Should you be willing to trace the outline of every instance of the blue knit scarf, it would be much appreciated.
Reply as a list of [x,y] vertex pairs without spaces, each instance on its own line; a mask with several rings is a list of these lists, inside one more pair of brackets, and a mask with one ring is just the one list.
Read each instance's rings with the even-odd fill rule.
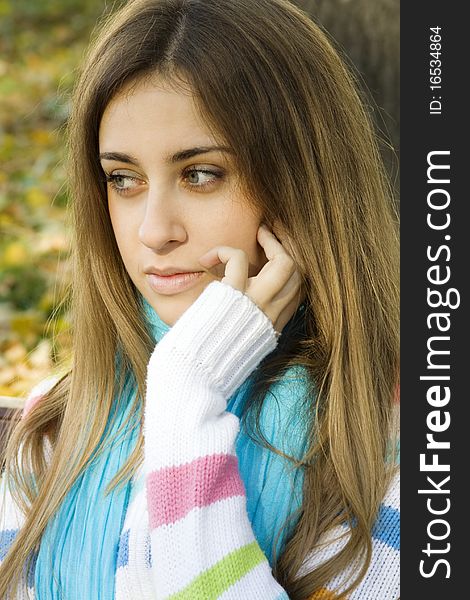
[[[115,577],[119,539],[130,497],[131,481],[106,495],[105,490],[109,483],[124,464],[136,446],[139,428],[128,425],[114,442],[88,466],[75,482],[63,501],[57,513],[47,526],[42,538],[35,566],[35,593],[38,600],[79,600],[90,599],[112,600],[115,595]],[[114,399],[112,416],[116,413],[115,422],[110,418],[104,437],[114,436],[128,415],[135,396],[135,388],[129,375],[119,398]],[[160,340],[169,328],[158,316],[148,303],[144,302],[145,314],[155,341]],[[139,415],[135,415],[132,423],[139,422]]]

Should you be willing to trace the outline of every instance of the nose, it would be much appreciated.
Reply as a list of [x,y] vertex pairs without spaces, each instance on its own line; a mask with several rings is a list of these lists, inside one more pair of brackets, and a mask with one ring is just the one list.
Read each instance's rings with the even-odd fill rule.
[[145,211],[138,231],[139,239],[144,245],[153,251],[163,251],[186,241],[187,233],[183,218],[170,193],[165,193],[161,190],[157,191],[153,191],[149,190],[145,207]]

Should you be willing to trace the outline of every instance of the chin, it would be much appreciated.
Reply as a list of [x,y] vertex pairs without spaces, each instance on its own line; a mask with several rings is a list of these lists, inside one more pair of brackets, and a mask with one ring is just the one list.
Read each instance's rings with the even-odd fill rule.
[[205,282],[203,286],[199,286],[182,293],[169,296],[161,295],[157,296],[154,292],[149,298],[147,295],[147,300],[163,322],[171,327],[182,315],[198,298],[210,282]]

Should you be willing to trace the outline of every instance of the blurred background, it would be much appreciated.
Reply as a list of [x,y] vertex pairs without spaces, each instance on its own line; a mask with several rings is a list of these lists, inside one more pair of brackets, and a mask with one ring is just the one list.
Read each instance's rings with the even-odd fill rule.
[[[0,398],[0,406],[21,406],[25,394],[58,365],[67,365],[71,334],[67,309],[62,303],[70,279],[67,212],[66,173],[64,162],[64,129],[70,109],[70,94],[81,59],[93,28],[99,18],[118,7],[122,2],[109,3],[104,0],[0,0]],[[376,123],[385,162],[398,198],[399,112],[399,0],[295,0],[296,4],[305,10],[331,34],[337,48],[355,68],[365,101]]]

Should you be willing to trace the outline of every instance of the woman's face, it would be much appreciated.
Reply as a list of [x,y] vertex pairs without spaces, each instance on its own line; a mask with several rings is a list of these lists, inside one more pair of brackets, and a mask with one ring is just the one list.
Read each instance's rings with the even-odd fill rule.
[[[203,270],[197,259],[216,245],[226,245],[242,249],[247,253],[250,263],[249,276],[255,276],[267,260],[255,237],[263,216],[249,205],[242,190],[230,149],[219,144],[210,133],[191,96],[171,89],[158,79],[156,83],[143,83],[116,96],[106,108],[100,125],[99,138],[101,164],[108,180],[107,188],[110,219],[123,262],[134,284],[164,322],[171,326],[198,297],[209,283],[224,276],[224,265],[219,265],[208,272]],[[169,276],[167,272],[192,274]]]

